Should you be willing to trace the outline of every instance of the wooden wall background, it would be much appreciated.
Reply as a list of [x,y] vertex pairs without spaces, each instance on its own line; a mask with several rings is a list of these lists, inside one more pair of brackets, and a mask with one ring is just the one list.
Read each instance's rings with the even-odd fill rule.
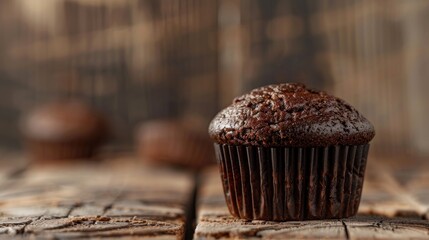
[[429,33],[429,2],[424,0],[409,1],[333,0],[310,1],[276,0],[269,1],[257,0],[48,0],[41,1],[24,0],[1,0],[0,6],[0,145],[10,147],[20,146],[17,125],[19,116],[33,106],[55,98],[76,97],[85,99],[104,111],[113,121],[117,134],[117,143],[129,144],[136,124],[147,119],[162,118],[189,118],[207,124],[217,111],[228,104],[233,97],[255,87],[271,83],[290,81],[304,82],[312,87],[324,89],[345,99],[362,111],[376,125],[377,135],[373,145],[376,152],[400,154],[424,154],[429,152],[429,128],[425,125],[429,118],[429,98],[426,93],[429,88],[429,47],[426,43]]

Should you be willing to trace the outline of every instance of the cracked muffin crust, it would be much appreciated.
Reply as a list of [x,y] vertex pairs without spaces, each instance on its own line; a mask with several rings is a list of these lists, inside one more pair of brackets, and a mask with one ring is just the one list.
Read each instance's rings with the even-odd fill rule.
[[309,89],[303,84],[293,83],[280,84],[264,86],[253,90],[249,93],[235,99],[231,105],[218,113],[209,126],[209,134],[216,143],[234,145],[245,145],[269,147],[322,147],[336,145],[359,145],[368,143],[375,135],[374,127],[369,121],[350,105],[343,100],[323,92]]

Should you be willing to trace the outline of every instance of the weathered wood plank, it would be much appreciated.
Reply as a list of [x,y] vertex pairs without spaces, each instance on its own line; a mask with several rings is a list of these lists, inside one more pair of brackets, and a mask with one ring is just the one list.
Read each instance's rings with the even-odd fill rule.
[[[363,191],[362,201],[359,209],[361,213],[380,215],[389,217],[402,216],[407,216],[422,217],[429,208],[428,202],[423,201],[428,196],[424,195],[427,191],[429,177],[425,177],[429,172],[424,166],[409,168],[400,165],[390,167],[389,164],[376,164],[374,163],[370,165],[366,178],[366,182]],[[420,166],[416,164],[411,166]]]
[[429,239],[429,222],[421,219],[399,218],[370,217],[367,216],[360,216],[353,218],[344,220],[345,225],[347,228],[349,239]]
[[27,162],[25,158],[21,155],[14,153],[2,150],[0,150],[0,188],[2,188],[11,184],[15,181],[18,176],[24,172],[27,166]]
[[116,159],[120,164],[85,165],[71,166],[64,168],[30,168],[16,180],[13,185],[4,186],[0,191],[0,238],[6,237],[18,237],[42,239],[76,239],[120,238],[131,239],[135,237],[161,239],[180,239],[184,238],[187,207],[192,200],[194,184],[192,176],[186,173],[162,169],[154,169],[134,163],[130,158]]

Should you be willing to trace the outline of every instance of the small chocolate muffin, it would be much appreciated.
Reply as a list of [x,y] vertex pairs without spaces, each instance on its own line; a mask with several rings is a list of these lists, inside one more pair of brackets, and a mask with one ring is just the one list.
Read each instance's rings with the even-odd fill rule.
[[136,138],[136,146],[137,152],[141,159],[148,163],[182,168],[196,170],[211,164],[215,163],[213,148],[211,141],[205,132],[199,130],[186,122],[178,120],[154,120],[142,123],[137,131]]
[[21,122],[21,128],[30,157],[38,162],[48,162],[53,163],[59,160],[76,159],[89,159],[103,142],[107,138],[108,132],[107,124],[104,118],[96,111],[84,103],[74,100],[69,100],[55,102],[40,106],[29,113]]
[[211,123],[209,129],[209,134],[215,142],[215,149],[220,168],[227,205],[232,215],[240,218],[282,221],[287,220],[298,220],[340,218],[355,216],[359,206],[369,145],[369,141],[375,136],[374,128],[370,122],[345,101],[325,93],[308,89],[303,84],[287,83],[258,88],[234,100],[233,104],[218,113]]

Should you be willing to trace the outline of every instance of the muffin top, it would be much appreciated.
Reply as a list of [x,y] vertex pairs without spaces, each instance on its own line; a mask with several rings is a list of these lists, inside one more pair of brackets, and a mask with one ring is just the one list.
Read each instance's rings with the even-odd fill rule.
[[82,140],[100,140],[106,136],[107,128],[105,120],[100,114],[89,106],[81,102],[74,100],[70,100],[66,101],[59,101],[40,106],[32,111],[25,117],[21,123],[21,130],[26,137],[31,139],[48,140],[59,141]]
[[343,100],[320,91],[308,90],[305,85],[296,83],[286,83],[282,84],[264,86],[253,90],[249,93],[235,99],[231,105],[217,114],[210,124],[209,133],[212,139],[219,144],[260,146],[267,147],[320,147],[336,145],[359,145],[368,143],[375,135],[374,127],[369,121],[350,105]]

